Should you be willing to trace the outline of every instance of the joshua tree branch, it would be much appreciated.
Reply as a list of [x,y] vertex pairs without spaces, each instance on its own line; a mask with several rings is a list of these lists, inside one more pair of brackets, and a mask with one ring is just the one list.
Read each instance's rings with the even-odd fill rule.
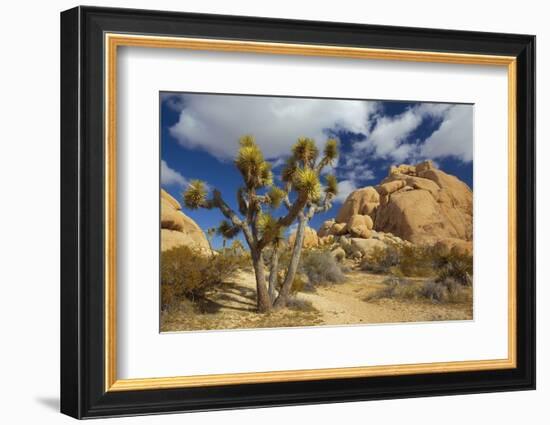
[[[302,212],[308,201],[308,198],[306,194],[299,194],[297,199],[291,206],[288,212],[285,216],[278,219],[277,224],[278,229],[291,225],[298,215]],[[268,245],[273,239],[276,233],[275,231],[274,234],[270,234],[265,236],[258,241],[258,245],[259,249],[261,249]]]
[[254,244],[254,239],[251,231],[248,225],[247,221],[241,220],[238,216],[225,201],[224,201],[220,191],[216,189],[213,192],[213,197],[208,203],[211,208],[215,207],[219,209],[226,218],[230,220],[236,226],[242,229],[244,235],[251,248]]
[[325,166],[329,165],[332,160],[333,159],[330,159],[325,156],[322,159],[317,165],[315,168],[316,172],[319,173],[320,173]]

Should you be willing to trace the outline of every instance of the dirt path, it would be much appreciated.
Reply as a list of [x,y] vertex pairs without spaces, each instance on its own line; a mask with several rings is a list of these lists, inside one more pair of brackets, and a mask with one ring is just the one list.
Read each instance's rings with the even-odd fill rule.
[[463,320],[471,318],[471,314],[468,310],[467,306],[435,304],[430,302],[418,301],[408,301],[389,299],[366,301],[369,296],[385,286],[384,281],[386,276],[354,271],[345,275],[349,278],[345,283],[321,287],[314,294],[303,293],[298,296],[311,301],[314,307],[321,312],[325,324],[389,323],[419,321],[450,320]]
[[347,282],[317,287],[315,292],[298,294],[296,299],[309,302],[312,306],[296,309],[286,309],[268,314],[256,314],[256,295],[255,280],[253,272],[241,272],[230,282],[211,296],[202,314],[174,314],[163,319],[163,330],[167,331],[213,329],[263,328],[324,325],[412,322],[421,322],[441,320],[467,320],[472,318],[472,306],[459,304],[436,304],[426,301],[418,301],[391,299],[366,300],[374,293],[385,286],[383,282],[387,276],[371,274],[360,271],[353,271],[346,274]]

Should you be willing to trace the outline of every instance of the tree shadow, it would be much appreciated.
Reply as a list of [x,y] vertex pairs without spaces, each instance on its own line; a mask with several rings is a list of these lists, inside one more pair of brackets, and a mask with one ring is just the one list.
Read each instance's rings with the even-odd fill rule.
[[214,314],[218,312],[222,309],[248,312],[252,312],[256,310],[256,296],[255,291],[247,287],[234,283],[229,283],[224,285],[208,298],[201,300],[199,308],[202,314]]

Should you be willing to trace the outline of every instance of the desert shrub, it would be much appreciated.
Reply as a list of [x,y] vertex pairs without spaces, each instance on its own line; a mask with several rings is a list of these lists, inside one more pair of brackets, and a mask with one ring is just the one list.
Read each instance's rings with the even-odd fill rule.
[[435,262],[435,265],[438,271],[436,280],[439,282],[443,282],[450,279],[464,286],[472,286],[473,264],[472,256],[456,249],[451,249],[450,251],[441,253],[437,258]]
[[447,302],[451,303],[470,302],[472,301],[472,294],[471,289],[466,288],[461,282],[451,278],[446,278],[446,279],[439,281],[438,280],[425,282],[420,288],[420,292],[423,298],[425,298],[434,302]]
[[309,284],[314,286],[318,284],[343,282],[345,279],[342,269],[334,257],[328,251],[320,250],[312,250],[303,252],[299,269],[301,273],[305,274],[309,280]]
[[400,260],[400,253],[397,247],[392,246],[388,246],[385,248],[375,247],[371,253],[363,260],[360,266],[361,270],[368,271],[375,273],[387,273],[391,271],[391,269],[398,265]]
[[248,259],[241,254],[229,249],[223,250],[216,255],[209,257],[200,252],[186,246],[180,246],[161,253],[161,303],[163,309],[173,307],[185,299],[193,301],[203,299],[207,292],[221,284],[238,270],[248,265]]
[[373,300],[386,298],[390,299],[397,298],[402,298],[407,299],[416,298],[416,292],[414,287],[409,280],[396,276],[392,276],[386,279],[385,279],[383,283],[385,286],[372,294],[365,299],[365,301],[369,301]]
[[290,310],[306,312],[310,312],[317,311],[313,305],[310,301],[299,298],[295,296],[291,296],[293,297],[290,297],[287,303],[287,308],[291,309]]
[[411,277],[424,277],[434,275],[434,261],[437,257],[437,250],[432,249],[431,247],[411,245],[401,247],[400,252],[399,269],[403,275]]
[[472,301],[472,291],[457,281],[449,278],[443,281],[430,280],[422,283],[415,283],[401,277],[392,276],[384,281],[385,286],[375,292],[364,300],[369,301],[381,299],[426,300],[439,303],[460,303]]
[[371,254],[363,260],[360,267],[362,270],[377,273],[392,274],[397,276],[416,277],[426,277],[437,276],[437,281],[442,281],[449,277],[466,286],[470,286],[472,281],[473,264],[472,256],[456,249],[447,250],[432,246],[424,246],[410,245],[401,247],[391,246],[384,248],[375,248]]

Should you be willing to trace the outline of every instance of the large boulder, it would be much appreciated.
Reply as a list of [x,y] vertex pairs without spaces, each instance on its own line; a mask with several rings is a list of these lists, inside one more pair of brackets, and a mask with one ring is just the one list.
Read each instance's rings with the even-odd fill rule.
[[[315,248],[319,247],[320,243],[320,239],[315,230],[309,227],[305,228],[304,238],[302,246],[305,248]],[[288,241],[290,247],[293,247],[295,242],[296,236],[296,230],[289,237]]]
[[371,255],[375,249],[385,249],[387,246],[387,244],[377,239],[350,238],[350,248],[352,256],[358,253],[361,257],[365,257]]
[[332,227],[335,223],[334,219],[326,221],[321,225],[321,226],[318,231],[317,234],[320,238],[332,235],[331,230]]
[[206,253],[210,252],[208,240],[198,225],[190,218],[181,211],[181,206],[177,200],[172,197],[169,193],[161,188],[161,251],[165,251],[178,246],[185,245]]
[[[413,175],[394,173],[385,179],[379,188],[384,187],[384,200],[377,209],[375,220],[374,229],[378,231],[389,232],[402,238],[417,244],[433,244],[445,239],[452,240],[472,241],[473,235],[473,197],[471,189],[464,183],[457,178],[433,167],[433,163],[420,163]],[[400,184],[401,189],[391,192],[386,189],[388,184],[393,188]],[[405,186],[412,188],[404,190]]]
[[373,222],[369,215],[364,215],[356,214],[350,217],[346,225],[346,230],[350,235],[354,237],[365,238],[369,238],[371,235],[371,231],[373,227]]
[[336,223],[347,223],[351,216],[358,214],[365,215],[373,215],[380,201],[380,197],[375,188],[369,186],[364,188],[356,190],[349,195],[340,209],[336,217]]
[[349,256],[358,254],[351,249],[350,238],[373,239],[383,243],[395,245],[420,244],[432,245],[440,242],[446,247],[457,247],[462,251],[471,253],[473,236],[473,194],[470,188],[456,177],[437,169],[431,160],[414,165],[404,164],[390,167],[388,176],[375,188],[369,186],[352,192],[341,207],[335,219],[324,222],[319,231],[319,236],[333,235]]
[[333,250],[331,251],[331,255],[339,262],[343,262],[346,257],[346,253],[344,249],[339,246],[338,246]]
[[389,195],[393,193],[406,186],[406,184],[405,180],[397,179],[394,180],[380,185],[377,189],[379,194],[382,195]]

